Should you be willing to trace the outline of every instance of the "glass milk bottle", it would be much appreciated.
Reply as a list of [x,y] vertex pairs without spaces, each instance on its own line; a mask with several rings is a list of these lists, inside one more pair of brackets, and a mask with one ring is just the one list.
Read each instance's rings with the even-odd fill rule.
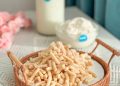
[[64,22],[64,14],[65,4],[65,0],[36,0],[36,9],[37,23],[37,30],[41,33],[47,35],[54,35],[55,33],[56,26],[57,26],[62,23]]

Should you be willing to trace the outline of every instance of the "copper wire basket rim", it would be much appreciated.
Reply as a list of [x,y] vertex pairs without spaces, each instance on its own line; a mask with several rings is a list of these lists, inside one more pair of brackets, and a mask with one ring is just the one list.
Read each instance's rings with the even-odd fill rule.
[[[106,84],[109,84],[109,81],[110,81],[110,68],[109,68],[109,64],[112,59],[114,57],[114,55],[120,55],[120,52],[118,52],[100,40],[102,40],[96,39],[97,44],[96,47],[93,50],[92,52],[88,53],[91,56],[92,59],[96,61],[102,66],[103,69],[104,69],[104,77],[95,83],[89,86],[101,86],[101,85],[99,85],[99,82],[100,84],[105,84],[105,86],[109,86],[109,85],[106,85]],[[106,63],[104,60],[101,59],[101,58],[93,54],[93,52],[95,51],[99,44],[101,44],[102,45],[113,53],[112,56],[110,57],[110,59],[108,63]],[[38,55],[38,52],[41,52],[39,51],[32,53],[22,58],[20,61],[23,63],[24,63],[31,57],[33,58]],[[20,79],[18,75],[18,70],[16,66],[13,67],[14,70],[14,72],[16,79],[19,83],[23,83],[24,85],[20,85],[20,86],[27,86],[27,85],[25,85],[25,82]],[[80,53],[86,53],[82,51],[79,51]],[[104,86],[104,85],[102,85],[102,86]]]
[[[95,84],[102,81],[102,79],[103,81],[105,77],[106,78],[109,74],[109,69],[110,71],[109,66],[105,61],[104,61],[101,59],[97,56],[96,57],[93,53],[92,55],[95,57],[95,58],[92,58],[92,59],[96,61],[103,67],[102,63],[99,62],[95,59],[96,58],[98,58],[99,59],[103,62],[104,62],[105,66],[106,67],[102,69],[104,69],[104,72],[106,70],[106,73],[103,74],[105,74],[103,78],[96,82],[97,83],[92,84],[93,86]],[[28,59],[31,57],[35,58],[32,56],[37,55],[38,52],[41,52],[39,51],[36,52],[32,53],[24,57],[20,60],[22,63],[25,63],[27,60]],[[20,80],[18,74],[17,70],[18,71],[16,66],[14,66],[14,68],[15,72],[16,70],[15,74],[22,83],[24,83],[24,81]],[[107,68],[107,70],[105,69],[106,68]],[[25,62],[25,60],[26,60],[26,61]]]

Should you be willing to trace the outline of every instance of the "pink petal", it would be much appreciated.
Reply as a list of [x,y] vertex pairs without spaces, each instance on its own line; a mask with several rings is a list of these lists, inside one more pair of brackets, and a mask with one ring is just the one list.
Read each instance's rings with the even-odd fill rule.
[[13,38],[13,34],[8,32],[4,33],[3,33],[1,37],[2,39],[7,38],[8,39],[12,39]]
[[7,32],[11,32],[11,29],[6,25],[4,25],[0,27],[0,32],[3,33]]
[[17,33],[20,29],[20,27],[17,23],[16,25],[16,22],[12,20],[12,22],[11,20],[8,24],[8,27],[12,30],[13,34]]
[[24,26],[25,28],[29,28],[32,24],[32,21],[29,19],[25,19]]
[[0,12],[0,26],[2,26],[2,25],[7,23],[7,20],[8,22],[11,18],[11,14],[10,14],[7,12]]
[[24,19],[21,17],[16,17],[14,21],[19,27],[23,27],[24,25]]
[[32,24],[32,23],[31,19],[27,18],[27,16],[23,13],[25,12],[18,12],[16,15],[16,17],[21,17],[24,21],[24,26],[22,27],[29,28]]

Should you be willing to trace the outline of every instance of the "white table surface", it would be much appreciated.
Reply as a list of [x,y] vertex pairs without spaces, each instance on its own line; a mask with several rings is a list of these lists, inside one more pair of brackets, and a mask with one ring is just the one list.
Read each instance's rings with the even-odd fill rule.
[[[26,30],[22,30],[18,33],[16,35],[14,39],[13,44],[10,49],[11,50],[19,57],[22,57],[26,55],[31,52],[39,50],[48,46],[50,42],[55,41],[53,40],[58,40],[56,36],[45,36],[38,33],[35,29],[36,29],[35,24],[35,11],[29,11],[25,13],[30,17],[31,18],[32,18],[34,25],[31,29]],[[0,83],[6,84],[4,85],[7,86],[12,86],[14,85],[14,81],[13,76],[12,67],[10,61],[5,54],[4,50],[3,52],[0,52]],[[112,35],[112,34],[107,31],[102,27],[95,23],[98,27],[98,31],[99,33],[98,38],[102,40],[111,46],[117,49],[120,49],[120,40],[119,40]],[[71,8],[66,8],[66,15],[65,13],[66,20],[69,19],[76,17],[84,17],[91,20],[93,22],[94,22],[91,18],[86,15],[81,11],[75,7],[69,7]],[[107,60],[109,59],[105,57],[108,56],[108,51],[104,51],[105,53],[103,54],[103,50],[98,50],[99,54],[101,54],[104,58],[102,59]],[[114,58],[116,59],[113,59],[112,63],[114,64],[116,63],[118,67],[120,60],[119,58]],[[118,83],[119,82],[120,83],[119,81],[118,82],[113,80],[111,85],[112,86],[118,86]],[[115,82],[117,83],[117,85],[115,85]],[[116,77],[112,78],[114,79]],[[119,80],[120,78],[117,79]]]

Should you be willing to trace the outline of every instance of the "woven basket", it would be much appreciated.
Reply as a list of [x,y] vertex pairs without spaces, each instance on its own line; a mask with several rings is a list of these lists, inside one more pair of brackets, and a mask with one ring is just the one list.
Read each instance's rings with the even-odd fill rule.
[[[95,48],[94,48],[92,52],[89,53],[89,54],[92,58],[93,59],[96,61],[103,67],[104,71],[104,77],[102,79],[91,85],[89,86],[109,86],[110,80],[110,71],[109,64],[114,56],[117,55],[115,56],[120,56],[120,52],[117,51],[105,43],[98,39],[96,39],[97,44]],[[101,59],[97,56],[92,53],[97,49],[97,48],[100,44],[101,45],[107,49],[112,52],[112,56],[110,58],[108,63],[107,63]],[[16,81],[16,86],[27,86],[25,82],[21,81],[18,76],[18,71],[19,69],[15,66],[17,65],[13,64],[14,66],[13,65],[15,79]],[[26,56],[21,59],[21,62],[24,63],[31,57],[33,57],[33,58],[37,56],[38,54],[38,52],[35,52]],[[84,53],[85,52],[79,51],[80,53]]]

